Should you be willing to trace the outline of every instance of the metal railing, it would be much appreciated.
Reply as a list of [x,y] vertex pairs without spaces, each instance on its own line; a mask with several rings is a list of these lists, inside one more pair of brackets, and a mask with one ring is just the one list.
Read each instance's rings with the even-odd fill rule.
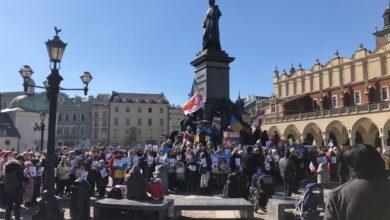
[[266,117],[264,124],[268,124],[291,121],[296,121],[312,119],[321,118],[344,116],[358,114],[370,113],[377,112],[390,111],[390,102],[383,102],[379,103],[367,104],[361,105],[348,107],[323,110],[321,110],[310,112],[280,116],[276,116]]

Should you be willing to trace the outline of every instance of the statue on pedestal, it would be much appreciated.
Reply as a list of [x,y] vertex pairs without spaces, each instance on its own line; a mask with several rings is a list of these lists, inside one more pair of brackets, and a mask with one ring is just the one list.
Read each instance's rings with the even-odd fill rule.
[[219,19],[222,15],[222,14],[217,5],[215,5],[215,0],[209,0],[209,6],[210,6],[207,12],[206,18],[203,25],[204,30],[203,41],[203,50],[209,49],[213,49],[219,51],[221,51],[220,39],[219,30]]

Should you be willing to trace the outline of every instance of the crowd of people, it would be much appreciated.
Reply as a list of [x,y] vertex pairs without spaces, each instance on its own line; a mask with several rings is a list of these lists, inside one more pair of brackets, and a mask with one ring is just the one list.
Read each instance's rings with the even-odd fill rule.
[[[351,175],[350,167],[343,156],[343,146],[339,148],[334,147],[318,148],[314,146],[296,144],[294,140],[286,141],[281,140],[277,134],[269,135],[264,131],[257,143],[251,146],[243,146],[232,143],[228,146],[223,144],[216,136],[212,127],[203,137],[192,133],[189,127],[184,134],[183,141],[174,143],[169,139],[157,145],[146,145],[142,148],[126,148],[119,146],[115,148],[111,148],[104,146],[78,149],[64,146],[56,151],[56,167],[54,172],[56,177],[56,194],[60,197],[65,198],[69,197],[71,184],[78,178],[86,180],[90,185],[90,195],[102,198],[107,195],[106,189],[117,186],[125,188],[125,197],[132,199],[163,199],[167,193],[180,192],[195,194],[209,194],[215,192],[222,192],[225,197],[236,198],[248,198],[250,188],[261,175],[272,175],[276,182],[283,182],[286,198],[297,192],[302,180],[314,180],[316,176],[318,182],[327,186],[332,181],[338,181],[342,184],[348,181]],[[10,214],[13,207],[17,220],[20,215],[20,206],[23,202],[26,207],[37,205],[37,199],[42,193],[44,188],[46,161],[46,153],[30,151],[18,153],[11,149],[0,151],[0,182],[4,182],[6,215],[6,219],[10,219]],[[389,152],[380,150],[377,154],[383,157],[381,162],[386,163],[387,173],[389,169]]]

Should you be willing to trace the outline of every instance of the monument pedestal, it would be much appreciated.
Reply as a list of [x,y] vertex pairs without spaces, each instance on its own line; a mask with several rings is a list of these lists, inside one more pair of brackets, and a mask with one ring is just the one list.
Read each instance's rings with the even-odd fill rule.
[[230,115],[232,103],[230,99],[229,70],[230,70],[229,64],[234,61],[235,58],[231,57],[224,51],[206,49],[198,54],[196,59],[190,63],[195,67],[195,74],[197,85],[205,103],[203,109],[203,120],[213,121],[213,117],[217,113],[221,118],[221,122],[222,128],[227,128]]

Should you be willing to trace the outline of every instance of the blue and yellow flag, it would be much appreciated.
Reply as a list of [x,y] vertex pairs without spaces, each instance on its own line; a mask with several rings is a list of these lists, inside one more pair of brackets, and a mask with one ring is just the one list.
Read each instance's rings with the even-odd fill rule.
[[198,92],[199,90],[196,80],[195,78],[192,85],[191,92],[190,91],[189,96],[190,98],[194,96],[194,94]]
[[236,132],[238,132],[242,130],[243,128],[243,127],[239,121],[232,115],[231,117],[230,128],[232,130]]

